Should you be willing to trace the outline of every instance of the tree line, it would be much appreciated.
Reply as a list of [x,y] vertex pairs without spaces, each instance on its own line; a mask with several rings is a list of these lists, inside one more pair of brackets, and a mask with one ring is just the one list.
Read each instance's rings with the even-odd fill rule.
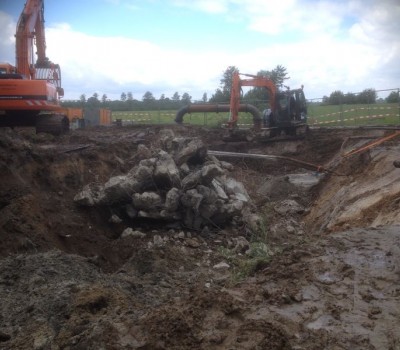
[[[331,93],[329,97],[325,95],[322,99],[323,104],[331,105],[350,104],[375,104],[378,100],[377,93],[375,89],[369,88],[371,89],[366,89],[359,93],[353,93],[349,92],[345,94],[341,91],[337,90]],[[394,90],[383,100],[388,103],[394,103],[399,102],[399,91]]]
[[[192,97],[186,92],[181,95],[176,91],[171,98],[162,94],[159,99],[155,98],[152,92],[146,91],[141,100],[134,99],[132,92],[122,92],[119,100],[110,100],[105,93],[101,97],[95,92],[89,99],[83,93],[78,101],[62,101],[63,107],[88,108],[108,108],[113,111],[148,110],[176,110],[191,103],[229,103],[233,72],[239,69],[235,66],[230,66],[224,71],[220,82],[220,86],[209,99],[205,92],[200,101],[193,101]],[[336,105],[343,104],[365,104],[377,102],[377,92],[373,89],[367,89],[357,94],[349,92],[345,94],[338,90],[331,93],[330,96],[324,96],[322,100],[324,104]],[[242,99],[243,103],[250,103],[255,105],[260,108],[265,108],[265,105],[268,100],[268,94],[265,88],[253,87],[243,94]],[[286,80],[290,79],[286,68],[281,65],[277,65],[273,70],[260,70],[256,75],[266,77],[272,80],[278,89],[282,89]],[[392,91],[386,99],[388,103],[399,102],[399,91]]]
[[[114,111],[128,111],[135,110],[139,111],[143,110],[171,110],[178,109],[192,102],[192,98],[187,92],[180,96],[178,92],[175,92],[171,98],[167,97],[163,94],[157,100],[149,90],[143,95],[142,100],[134,99],[132,92],[122,93],[119,100],[110,100],[106,94],[103,94],[100,99],[99,94],[95,93],[87,99],[85,94],[81,94],[79,101],[63,101],[62,104],[64,107],[85,108],[108,108]],[[207,96],[205,92],[203,96],[204,102],[207,102]]]

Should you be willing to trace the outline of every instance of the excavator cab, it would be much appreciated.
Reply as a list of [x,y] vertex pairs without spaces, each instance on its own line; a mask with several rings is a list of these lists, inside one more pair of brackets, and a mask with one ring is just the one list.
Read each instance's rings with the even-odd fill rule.
[[289,90],[277,93],[276,98],[276,110],[275,117],[276,123],[280,126],[289,126],[294,123],[299,122],[305,123],[307,118],[307,109],[306,102],[304,94],[303,89],[297,89],[295,90]]
[[44,80],[51,84],[55,86],[59,97],[64,97],[64,91],[61,85],[61,70],[59,65],[48,61],[44,64],[38,64],[40,63],[35,64],[35,69],[34,67],[35,75],[35,79],[40,80]]
[[302,127],[306,127],[307,117],[307,109],[305,96],[304,94],[303,87],[299,89],[282,91],[281,91],[276,94],[275,109],[272,113],[270,119],[269,127],[275,128],[275,129],[271,136],[279,135],[283,130],[288,135],[296,135],[298,129]]
[[8,63],[0,63],[0,79],[23,79],[23,75],[19,74],[18,73],[16,67],[15,67]]
[[6,74],[13,74],[17,73],[17,68],[8,63],[0,63],[0,73],[1,75]]

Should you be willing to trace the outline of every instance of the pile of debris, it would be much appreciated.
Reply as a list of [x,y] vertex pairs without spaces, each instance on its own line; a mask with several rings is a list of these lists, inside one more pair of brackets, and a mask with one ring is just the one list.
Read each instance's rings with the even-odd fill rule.
[[143,145],[139,145],[138,150],[135,156],[139,163],[126,174],[112,177],[104,184],[91,183],[85,186],[82,191],[75,196],[75,202],[82,206],[104,206],[111,207],[113,214],[111,218],[112,222],[123,222],[132,224],[137,220],[143,220],[147,219],[178,224],[183,227],[199,230],[205,227],[221,227],[231,224],[248,223],[253,230],[259,223],[259,218],[251,212],[251,205],[250,198],[242,183],[228,176],[229,171],[233,169],[232,165],[207,154],[207,148],[199,138],[192,138],[176,137],[171,130],[164,130],[160,135],[160,148],[153,152]]

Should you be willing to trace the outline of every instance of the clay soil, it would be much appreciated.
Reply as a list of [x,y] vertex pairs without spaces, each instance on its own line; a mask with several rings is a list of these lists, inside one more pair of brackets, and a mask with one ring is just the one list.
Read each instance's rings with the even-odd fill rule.
[[286,160],[275,162],[243,158],[222,159],[233,164],[232,176],[244,184],[263,223],[258,231],[239,225],[223,227],[210,226],[200,231],[193,231],[180,227],[170,227],[159,222],[139,222],[132,228],[143,233],[143,237],[121,237],[125,223],[110,222],[112,208],[80,208],[74,202],[74,196],[89,182],[105,183],[111,176],[125,174],[138,163],[137,145],[143,144],[151,150],[160,149],[159,132],[164,126],[98,128],[75,130],[59,138],[35,133],[29,129],[0,129],[0,349],[335,349],[400,349],[400,169],[393,167],[393,161],[398,160],[400,146],[396,138],[361,154],[345,158],[341,154],[385,134],[376,130],[311,130],[305,139],[272,143],[241,142],[229,143],[222,141],[222,131],[195,127],[171,126],[176,135],[201,138],[210,150],[278,155],[325,167],[331,172],[318,173],[315,167]]

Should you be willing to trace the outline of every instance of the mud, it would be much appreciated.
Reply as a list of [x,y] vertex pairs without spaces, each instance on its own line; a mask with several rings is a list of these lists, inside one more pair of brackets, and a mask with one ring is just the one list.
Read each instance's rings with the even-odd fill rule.
[[[113,214],[111,207],[81,208],[74,204],[73,197],[88,183],[103,183],[112,176],[127,173],[140,159],[137,146],[142,143],[152,150],[160,148],[159,133],[164,127],[134,127],[76,130],[59,138],[35,134],[29,129],[0,129],[0,349],[393,349],[400,349],[400,170],[392,166],[398,158],[400,145],[396,139],[360,154],[345,159],[341,154],[385,133],[377,130],[314,130],[303,140],[274,143],[224,143],[221,130],[179,126],[172,127],[176,135],[198,136],[213,150],[281,155],[316,165],[307,167],[291,161],[270,162],[251,159],[222,159],[233,164],[232,176],[244,184],[263,223],[258,229],[236,224],[222,228],[212,226],[198,231],[151,222],[138,222],[132,229],[139,231],[141,235],[121,235],[126,226],[108,220]],[[328,169],[329,173],[317,173],[318,165]]]

